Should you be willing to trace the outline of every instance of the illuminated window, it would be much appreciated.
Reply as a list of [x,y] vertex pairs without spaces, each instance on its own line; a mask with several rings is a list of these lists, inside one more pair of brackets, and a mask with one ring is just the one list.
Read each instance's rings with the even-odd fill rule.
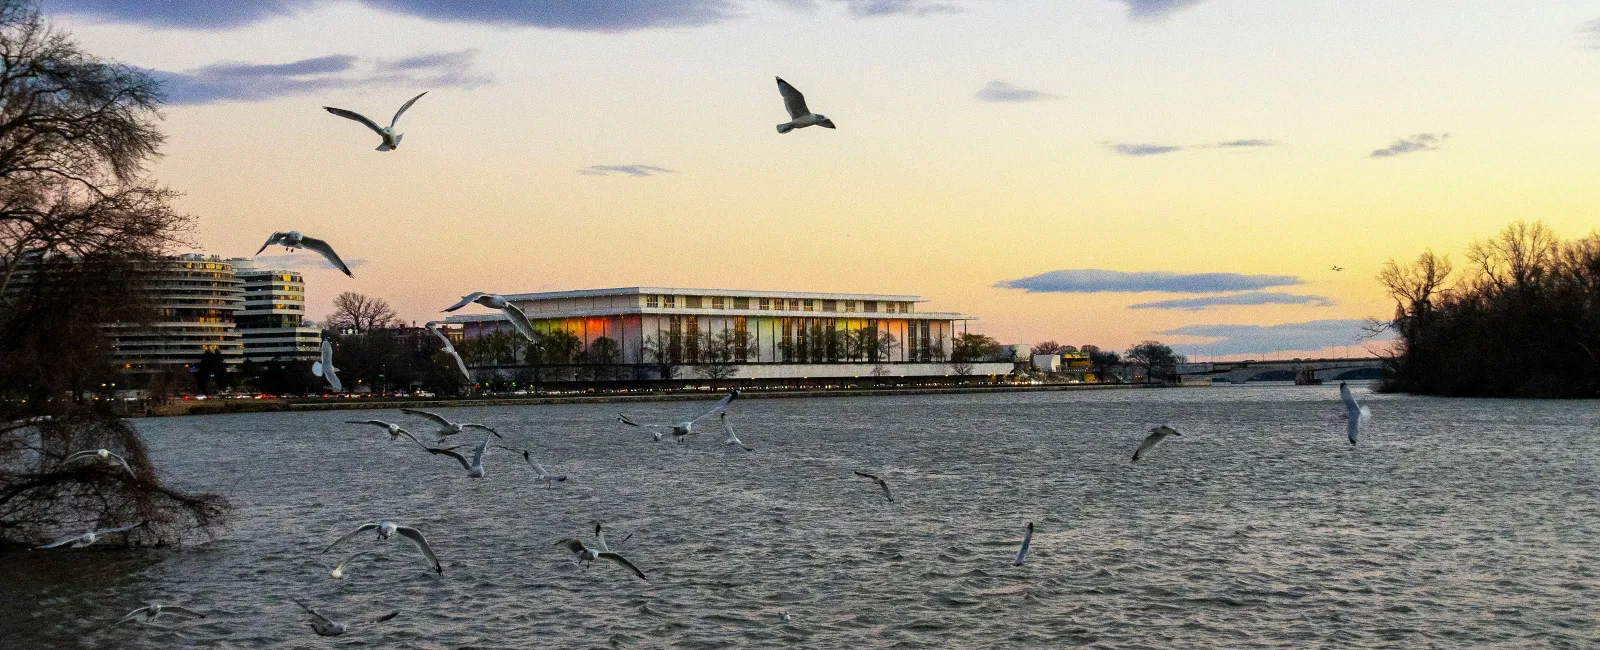
[[663,296],[663,303],[665,308],[675,308],[675,302],[676,296],[672,295],[667,295]]
[[758,308],[761,310],[771,310],[771,300],[768,298],[760,298],[758,302]]
[[815,310],[815,301],[811,299],[806,299],[802,301],[803,303],[803,311],[810,312]]
[[659,308],[659,296],[651,294],[646,296],[645,304],[646,308]]

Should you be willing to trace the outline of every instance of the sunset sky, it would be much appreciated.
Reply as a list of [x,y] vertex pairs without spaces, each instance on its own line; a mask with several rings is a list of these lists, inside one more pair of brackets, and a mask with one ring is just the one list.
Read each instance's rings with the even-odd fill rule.
[[[1374,276],[1388,258],[1412,259],[1427,246],[1461,259],[1467,245],[1518,219],[1541,219],[1568,238],[1600,227],[1600,2],[1468,0],[579,0],[460,2],[453,0],[45,0],[45,10],[90,52],[154,71],[168,83],[167,146],[152,175],[183,194],[179,207],[198,217],[197,241],[206,253],[247,257],[276,229],[329,239],[355,267],[355,279],[295,256],[308,281],[310,317],[321,319],[340,290],[383,296],[408,320],[424,321],[471,290],[507,293],[638,285],[921,294],[925,311],[960,311],[978,318],[970,326],[1007,343],[1049,340],[1119,349],[1155,337],[1194,357],[1265,356],[1298,349],[1360,355],[1360,324],[1394,310]],[[429,91],[402,119],[400,150],[379,154],[375,134],[321,110],[323,104],[360,111],[383,123],[406,98]],[[773,76],[784,76],[839,127],[778,134],[773,126],[787,120]]]

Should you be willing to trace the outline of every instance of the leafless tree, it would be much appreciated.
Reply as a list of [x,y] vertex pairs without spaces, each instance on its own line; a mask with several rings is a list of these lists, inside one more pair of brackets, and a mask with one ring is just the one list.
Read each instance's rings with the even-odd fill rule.
[[330,325],[337,329],[346,329],[361,333],[394,327],[400,322],[396,313],[387,302],[381,299],[354,292],[344,292],[335,297],[334,303],[335,312],[328,318]]

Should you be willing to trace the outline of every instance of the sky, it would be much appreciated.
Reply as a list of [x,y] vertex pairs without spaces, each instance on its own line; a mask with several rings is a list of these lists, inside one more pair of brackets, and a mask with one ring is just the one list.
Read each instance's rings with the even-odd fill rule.
[[[1541,220],[1571,238],[1600,227],[1600,120],[1600,2],[1552,0],[1536,7],[1494,0],[711,0],[488,2],[442,0],[44,0],[45,11],[92,53],[150,70],[166,84],[165,148],[151,175],[182,194],[177,207],[197,217],[196,244],[207,253],[247,257],[275,230],[295,230],[331,241],[356,271],[353,280],[302,255],[262,258],[306,271],[309,317],[321,318],[341,290],[384,297],[408,320],[425,321],[469,291],[509,293],[641,285],[923,295],[921,310],[968,313],[971,328],[1009,344],[1048,341],[1117,349],[1157,338],[1195,359],[1368,355],[1362,324],[1394,311],[1375,275],[1388,259],[1409,260],[1428,247],[1461,260],[1468,245],[1519,219]],[[776,133],[787,117],[772,77],[781,75],[839,127]],[[426,91],[399,123],[400,149],[380,154],[377,135],[320,107],[341,106],[385,122],[401,102]]]

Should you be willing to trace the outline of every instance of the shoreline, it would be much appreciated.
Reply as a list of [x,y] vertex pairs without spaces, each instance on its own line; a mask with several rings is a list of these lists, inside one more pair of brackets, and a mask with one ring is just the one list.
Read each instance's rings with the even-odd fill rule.
[[[724,390],[679,390],[666,392],[613,393],[500,397],[425,399],[363,398],[302,400],[190,400],[149,406],[144,414],[127,417],[176,417],[243,413],[394,409],[399,408],[454,408],[480,406],[532,406],[552,404],[613,403],[702,401],[711,396],[723,394]],[[808,389],[778,390],[740,389],[740,399],[793,399],[839,397],[877,397],[881,396],[1053,392],[1160,388],[1157,384],[1049,384],[1043,385],[959,386],[937,387]]]

